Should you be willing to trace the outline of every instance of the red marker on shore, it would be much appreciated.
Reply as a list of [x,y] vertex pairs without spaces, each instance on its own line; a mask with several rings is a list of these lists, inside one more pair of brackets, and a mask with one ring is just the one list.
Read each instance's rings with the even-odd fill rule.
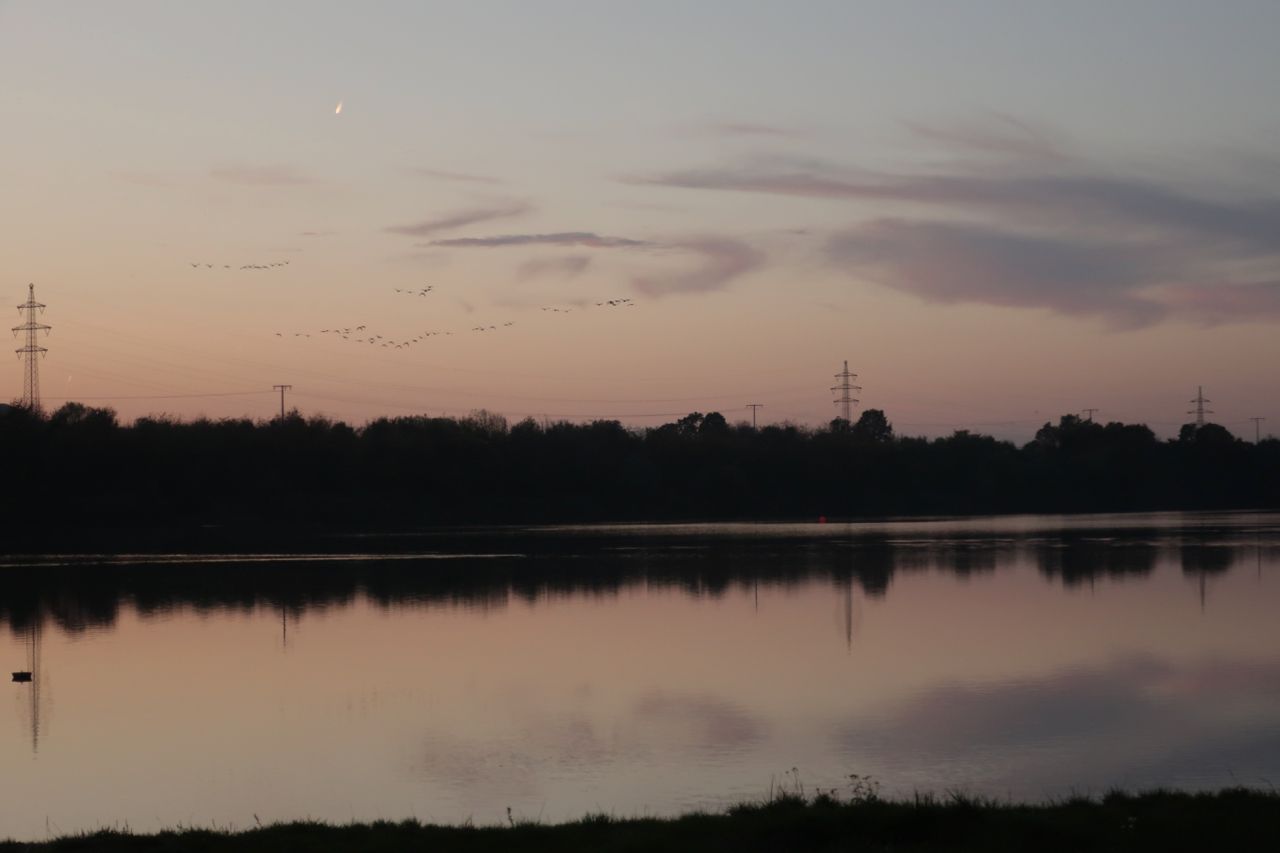
[[818,523],[821,524],[826,524],[827,522],[827,518],[825,515],[821,515],[818,519]]

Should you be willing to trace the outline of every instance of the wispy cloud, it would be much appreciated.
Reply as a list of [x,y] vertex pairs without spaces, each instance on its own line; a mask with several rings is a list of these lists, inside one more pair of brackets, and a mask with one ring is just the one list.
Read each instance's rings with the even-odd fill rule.
[[908,121],[902,123],[916,138],[943,146],[951,151],[970,151],[998,155],[1010,155],[1031,160],[1047,160],[1058,161],[1066,159],[1064,135],[1022,118],[1001,113],[990,113],[980,119],[938,124]]
[[682,213],[687,212],[688,208],[676,205],[661,204],[644,202],[624,201],[609,202],[609,206],[622,209],[646,211],[653,211],[669,213]]
[[[774,157],[626,179],[631,183],[710,191],[749,193],[849,202],[850,225],[825,242],[826,259],[863,280],[879,282],[930,301],[1041,308],[1067,315],[1098,317],[1117,327],[1136,327],[1168,319],[1202,323],[1279,320],[1275,271],[1280,265],[1280,188],[1276,174],[1259,169],[1250,194],[1189,189],[1193,184],[1108,169],[1066,157],[1054,134],[1013,118],[1002,117],[968,127],[911,126],[918,137],[993,156],[932,171],[889,172],[847,168],[810,160]],[[856,220],[873,209],[874,219]]]
[[126,170],[113,173],[125,182],[141,186],[156,187],[168,187],[174,185],[174,181],[168,177],[157,173],[134,170]]
[[212,168],[209,174],[214,179],[230,183],[252,186],[294,186],[314,183],[313,179],[288,166],[279,165],[228,164]]
[[1177,316],[1208,325],[1246,320],[1275,322],[1280,320],[1280,280],[1242,283],[1190,284],[1174,285],[1164,289],[1161,295],[1168,306]]
[[409,168],[407,172],[420,176],[444,181],[475,184],[496,185],[505,183],[503,180],[495,177],[475,174],[422,168]]
[[427,237],[439,232],[488,221],[525,215],[534,209],[530,204],[523,202],[512,202],[501,205],[465,209],[446,214],[416,223],[388,227],[383,230],[389,233],[418,237]]
[[[713,291],[724,288],[735,279],[762,266],[766,255],[743,242],[726,238],[702,237],[655,241],[601,235],[593,232],[558,232],[543,234],[516,234],[435,240],[421,245],[450,248],[573,247],[600,249],[645,249],[694,256],[698,262],[693,268],[680,269],[634,277],[632,283],[636,290],[650,296]],[[530,269],[538,273],[553,269],[555,263],[563,274],[586,268],[588,258],[529,261],[521,269],[526,275]]]
[[570,279],[579,276],[590,266],[592,259],[585,255],[572,255],[552,258],[537,258],[529,260],[520,266],[519,271],[520,278],[525,279],[547,276],[556,276]]
[[1046,308],[1065,314],[1101,316],[1120,326],[1147,325],[1164,315],[1164,307],[1138,292],[1163,281],[1168,273],[1157,254],[1132,247],[1058,240],[1003,231],[977,225],[952,222],[880,220],[834,235],[825,247],[828,258],[837,266],[862,277],[933,302],[952,303],[968,302],[1002,306]]
[[1041,174],[958,173],[896,175],[805,166],[750,165],[733,168],[687,170],[628,180],[634,183],[686,188],[818,198],[889,202],[950,208],[963,213],[986,212],[1049,224],[1122,226],[1130,230],[1161,228],[1244,243],[1269,251],[1280,251],[1280,198],[1274,196],[1251,200],[1227,201],[1197,197],[1148,180],[1087,173]]
[[794,130],[780,126],[761,123],[728,121],[713,123],[707,126],[708,130],[715,134],[725,136],[770,137],[779,138],[793,137],[798,135]]
[[633,280],[633,286],[641,293],[654,297],[683,293],[709,292],[723,289],[736,279],[763,266],[766,258],[764,253],[740,241],[722,238],[701,238],[668,243],[669,247],[688,251],[698,256],[699,262],[695,268],[639,277]]
[[545,234],[513,234],[482,237],[443,239],[432,241],[427,245],[456,248],[498,248],[518,246],[547,246],[601,248],[636,248],[656,245],[643,241],[625,238],[604,236],[589,232],[558,232]]

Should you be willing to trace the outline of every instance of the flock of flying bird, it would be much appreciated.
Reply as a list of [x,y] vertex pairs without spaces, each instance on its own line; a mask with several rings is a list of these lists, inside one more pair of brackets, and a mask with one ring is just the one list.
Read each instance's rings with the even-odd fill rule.
[[[318,330],[315,334],[336,336],[346,341],[384,348],[405,349],[434,336],[453,336],[453,331],[424,331],[413,337],[401,340],[392,339],[376,334],[370,336],[366,325],[353,326]],[[596,302],[592,305],[584,305],[574,308],[551,306],[539,307],[542,312],[566,314],[591,308],[632,308],[636,306],[631,298],[618,298]],[[286,267],[290,262],[286,260],[264,264],[243,264],[238,266],[200,262],[189,262],[192,269],[215,269],[264,270]],[[407,288],[394,288],[395,293],[410,296],[425,297],[435,290],[435,285],[427,285],[417,289]],[[472,333],[484,333],[514,326],[516,321],[506,321],[500,325],[478,325],[467,330]],[[312,332],[297,331],[288,334],[277,330],[275,337],[312,338]]]
[[[397,340],[377,334],[370,335],[366,325],[320,329],[314,334],[335,336],[345,341],[383,348],[396,349],[406,349],[433,336],[451,336],[456,334],[452,331],[427,330],[407,339]],[[567,313],[592,307],[609,308],[635,308],[635,302],[627,297],[602,301],[579,308],[564,308],[553,306],[544,306],[539,309],[544,312]],[[412,296],[425,296],[435,290],[433,284],[417,289],[394,288],[395,293]],[[472,333],[495,331],[516,325],[515,321],[507,321],[499,325],[478,325],[467,330]],[[288,333],[276,331],[275,337],[311,338],[313,333],[302,331]]]
[[[280,262],[273,262],[266,264],[248,264],[240,265],[236,268],[240,270],[265,270],[278,267],[288,266],[289,262],[288,260]],[[190,262],[190,266],[194,269],[198,269],[203,266],[204,267],[210,269],[220,266],[224,269],[233,269],[232,265],[226,264],[219,265],[210,263]]]

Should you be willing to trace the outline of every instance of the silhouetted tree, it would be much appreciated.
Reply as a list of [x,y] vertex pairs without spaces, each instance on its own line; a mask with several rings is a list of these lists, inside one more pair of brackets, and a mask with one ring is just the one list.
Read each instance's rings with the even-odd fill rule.
[[867,409],[861,415],[850,431],[860,440],[873,443],[884,443],[893,440],[893,429],[883,411],[878,409]]
[[[833,429],[811,429],[793,424],[729,425],[721,413],[693,413],[652,429],[631,429],[616,421],[541,424],[529,418],[509,427],[504,417],[480,410],[462,419],[415,416],[377,418],[361,427],[293,412],[272,421],[233,419],[183,421],[158,414],[121,426],[112,411],[70,402],[47,416],[20,408],[0,409],[0,443],[7,448],[6,477],[24,488],[0,490],[0,512],[14,532],[35,531],[56,519],[60,535],[79,526],[165,526],[239,523],[372,525],[626,519],[749,518],[992,512],[1181,509],[1280,506],[1280,440],[1243,443],[1217,424],[1183,431],[1177,441],[1159,441],[1146,425],[1085,421],[1070,415],[1044,426],[1024,448],[965,430],[937,440],[895,436],[883,411],[865,410],[855,425],[837,419]],[[56,515],[34,509],[56,505]]]
[[729,431],[729,427],[727,421],[720,412],[710,412],[703,418],[698,428],[699,435],[726,435]]

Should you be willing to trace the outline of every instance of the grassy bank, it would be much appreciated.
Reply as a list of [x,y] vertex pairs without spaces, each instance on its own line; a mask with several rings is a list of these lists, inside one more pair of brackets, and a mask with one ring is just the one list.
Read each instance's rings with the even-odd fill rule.
[[942,851],[1213,851],[1280,850],[1280,794],[1247,790],[1228,790],[1210,794],[1155,792],[1138,795],[1112,794],[1102,799],[1078,799],[1041,805],[1021,805],[956,798],[891,802],[873,798],[853,803],[785,796],[766,803],[739,806],[723,814],[693,814],[671,819],[622,819],[594,815],[573,823],[550,825],[518,822],[494,827],[444,827],[408,822],[337,826],[314,823],[279,824],[240,832],[185,830],[146,835],[107,831],[31,844],[0,842],[0,853],[38,851],[351,851],[650,851]]

